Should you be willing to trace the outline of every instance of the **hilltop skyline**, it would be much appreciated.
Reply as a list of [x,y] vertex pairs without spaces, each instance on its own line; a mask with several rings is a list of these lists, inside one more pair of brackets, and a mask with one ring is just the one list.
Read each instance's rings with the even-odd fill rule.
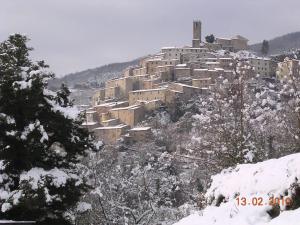
[[17,0],[13,1],[3,0],[0,11],[0,39],[4,41],[10,33],[26,33],[31,40],[30,45],[35,46],[34,59],[44,59],[58,76],[110,63],[127,61],[147,54],[156,53],[162,46],[177,46],[190,45],[191,34],[191,26],[190,22],[194,19],[201,19],[203,28],[203,37],[211,33],[221,37],[230,37],[239,33],[248,38],[252,44],[284,34],[300,30],[300,26],[296,23],[300,17],[297,11],[300,5],[297,0],[287,0],[284,5],[280,0],[269,0],[245,2],[234,0],[216,3],[212,3],[206,0],[195,0],[181,1],[177,0],[153,1],[122,0],[102,1],[91,0],[87,2],[82,0],[74,1],[67,0],[63,1],[53,0],[40,2],[36,0],[29,0],[25,2]]

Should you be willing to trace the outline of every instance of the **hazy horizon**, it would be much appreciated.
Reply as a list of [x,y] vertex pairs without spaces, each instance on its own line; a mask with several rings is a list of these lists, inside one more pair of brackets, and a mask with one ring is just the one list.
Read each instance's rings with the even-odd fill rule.
[[200,19],[202,23],[202,38],[209,34],[214,34],[220,37],[230,37],[237,34],[243,35],[249,39],[251,44],[259,42],[265,39],[269,39],[289,33],[300,31],[300,25],[298,21],[300,17],[299,10],[300,2],[295,0],[287,0],[283,3],[279,0],[254,0],[247,2],[236,0],[221,1],[197,0],[111,0],[107,1],[99,0],[91,0],[87,1],[81,0],[46,0],[42,1],[36,0],[3,0],[0,9],[0,41],[4,40],[12,33],[26,33],[31,40],[29,44],[34,47],[33,58],[45,60],[52,70],[59,76],[100,66],[111,63],[129,61],[138,57],[157,52],[164,46],[177,46],[190,45],[192,37],[192,19]]

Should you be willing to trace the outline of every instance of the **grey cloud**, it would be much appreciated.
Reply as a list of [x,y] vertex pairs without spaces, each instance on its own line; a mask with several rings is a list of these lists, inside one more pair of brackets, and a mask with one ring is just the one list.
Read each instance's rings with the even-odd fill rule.
[[4,40],[11,33],[25,33],[33,40],[29,43],[36,48],[32,56],[37,59],[45,59],[57,76],[113,62],[129,60],[150,53],[157,52],[162,46],[191,44],[192,20],[199,17],[203,23],[203,35],[213,33],[219,36],[229,36],[239,33],[249,38],[252,43],[277,36],[283,34],[300,30],[299,18],[300,1],[296,0],[176,0],[42,0],[2,0],[0,11],[0,41]]

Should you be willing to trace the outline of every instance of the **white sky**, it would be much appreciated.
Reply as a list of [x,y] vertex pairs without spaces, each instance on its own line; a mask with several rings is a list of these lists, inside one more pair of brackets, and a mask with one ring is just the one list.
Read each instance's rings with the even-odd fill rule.
[[180,46],[190,44],[192,37],[192,19],[198,19],[202,20],[203,37],[208,34],[225,37],[240,34],[248,38],[253,43],[291,32],[300,31],[300,0],[294,0],[0,0],[0,41],[5,40],[10,33],[20,33],[27,34],[31,40],[30,45],[36,48],[32,56],[37,59],[44,59],[58,76],[114,62],[121,62],[133,59],[151,53],[155,53],[163,46]]

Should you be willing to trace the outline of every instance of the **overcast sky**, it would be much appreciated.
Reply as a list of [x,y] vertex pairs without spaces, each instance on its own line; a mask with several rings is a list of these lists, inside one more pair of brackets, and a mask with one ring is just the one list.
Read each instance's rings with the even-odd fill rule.
[[20,33],[27,34],[31,40],[30,45],[36,48],[32,55],[36,59],[44,59],[58,76],[114,62],[121,62],[133,59],[151,53],[158,52],[161,46],[179,46],[191,44],[192,35],[192,19],[201,19],[203,36],[213,33],[217,36],[228,37],[238,34],[245,36],[253,43],[291,32],[300,31],[300,0],[0,0],[0,41],[5,40],[10,33]]

